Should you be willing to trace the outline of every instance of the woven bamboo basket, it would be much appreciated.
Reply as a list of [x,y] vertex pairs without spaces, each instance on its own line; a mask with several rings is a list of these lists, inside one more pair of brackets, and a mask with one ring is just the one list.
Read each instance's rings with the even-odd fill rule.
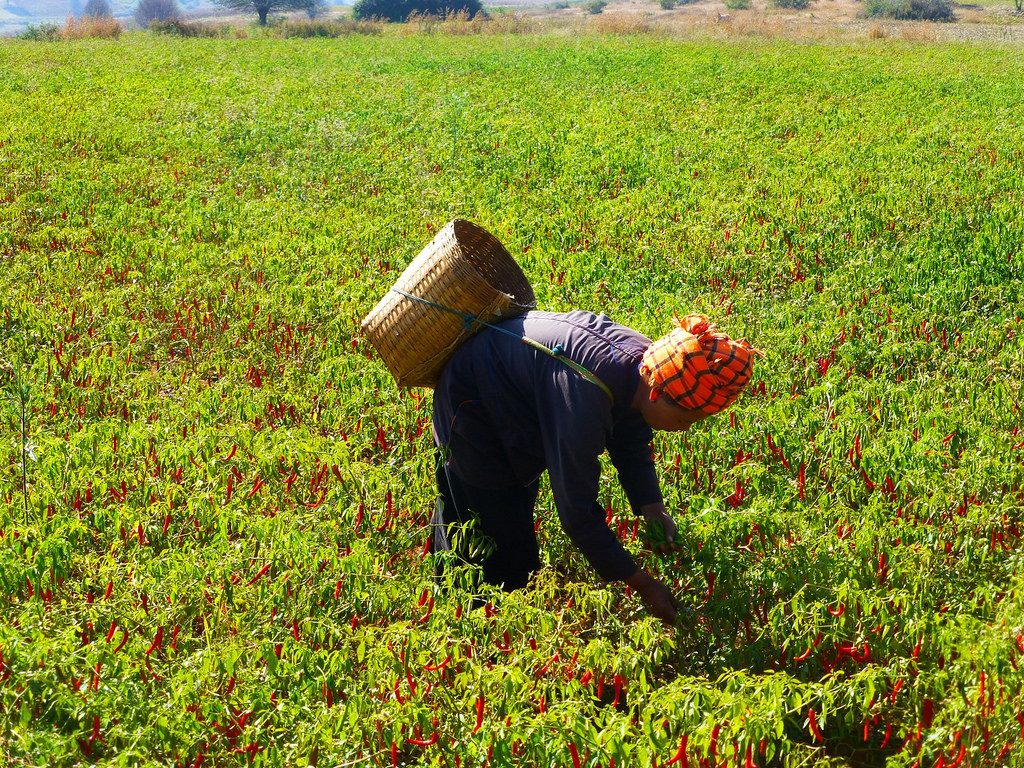
[[532,287],[519,266],[496,238],[484,229],[466,220],[454,219],[446,225],[407,267],[393,287],[362,321],[361,328],[401,387],[435,387],[445,365],[458,346],[482,327],[476,323],[467,324],[462,317],[402,295],[401,291],[457,312],[471,315],[485,322],[492,322],[523,313],[537,305]]

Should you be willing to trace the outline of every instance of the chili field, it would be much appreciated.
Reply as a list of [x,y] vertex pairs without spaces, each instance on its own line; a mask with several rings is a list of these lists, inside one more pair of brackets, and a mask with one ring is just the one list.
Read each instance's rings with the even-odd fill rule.
[[[1024,764],[1024,661],[1022,319],[1024,82],[1020,47],[881,42],[819,43],[548,34],[504,38],[387,33],[333,40],[177,40],[130,32],[117,41],[0,42],[0,277],[3,459],[0,493],[0,751],[8,765],[339,766],[995,766]],[[603,585],[559,529],[549,492],[542,487],[537,523],[546,565],[529,591],[473,597],[457,574],[440,590],[425,546],[434,493],[429,391],[399,391],[359,331],[359,321],[439,228],[458,215],[492,230],[522,265],[544,309],[602,311],[654,338],[667,331],[673,312],[701,312],[768,353],[735,408],[684,434],[657,434],[653,448],[667,503],[679,525],[681,552],[654,555],[609,468],[600,501],[629,549],[689,610],[679,627],[663,627],[622,584]]]

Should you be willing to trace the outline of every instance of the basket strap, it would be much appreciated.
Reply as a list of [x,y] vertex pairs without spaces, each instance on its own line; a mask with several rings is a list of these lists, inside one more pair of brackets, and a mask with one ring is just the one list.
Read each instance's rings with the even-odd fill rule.
[[583,378],[598,387],[614,402],[614,396],[605,383],[595,374],[581,364],[564,355],[562,347],[558,344],[552,349],[541,343],[526,336],[522,336],[499,326],[484,321],[473,315],[452,309],[393,287],[392,291],[404,297],[424,304],[459,317],[463,320],[463,326],[465,330],[470,331],[474,323],[484,326],[517,339],[531,347],[563,363]]

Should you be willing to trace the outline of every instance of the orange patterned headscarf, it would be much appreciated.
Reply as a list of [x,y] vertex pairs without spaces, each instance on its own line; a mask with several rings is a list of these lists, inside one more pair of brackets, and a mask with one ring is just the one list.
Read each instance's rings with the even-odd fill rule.
[[679,405],[690,410],[697,410],[709,415],[720,411],[732,404],[749,380],[754,355],[765,357],[762,351],[753,348],[745,339],[734,340],[717,329],[705,315],[691,314],[681,318],[675,317],[676,328],[650,345],[644,354],[640,372],[652,390],[652,400],[663,392]]

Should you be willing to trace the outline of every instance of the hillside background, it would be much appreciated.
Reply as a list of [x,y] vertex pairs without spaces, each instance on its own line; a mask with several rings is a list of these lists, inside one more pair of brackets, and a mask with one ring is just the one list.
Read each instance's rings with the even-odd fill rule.
[[[16,33],[31,24],[52,23],[62,23],[69,14],[76,15],[80,14],[87,0],[0,0],[0,35]],[[193,14],[209,13],[217,8],[206,0],[178,0],[179,4],[186,13]],[[128,19],[132,16],[137,4],[136,0],[110,0],[115,17]]]

